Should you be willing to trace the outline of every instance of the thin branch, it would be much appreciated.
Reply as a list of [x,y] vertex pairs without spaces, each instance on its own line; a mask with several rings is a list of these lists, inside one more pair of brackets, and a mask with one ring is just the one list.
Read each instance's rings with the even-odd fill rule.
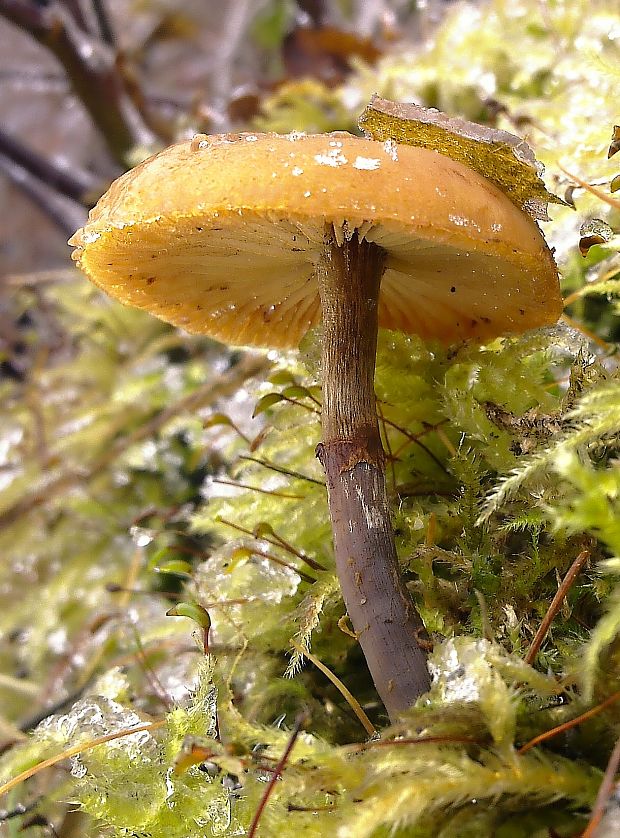
[[92,36],[97,37],[99,33],[93,24],[95,23],[94,14],[88,14],[88,10],[85,10],[83,0],[58,0],[70,13],[73,19],[79,28]]
[[562,164],[558,164],[558,167],[570,178],[587,191],[595,196],[605,203],[616,209],[620,209],[620,200],[609,195],[586,181],[585,180],[564,168]]
[[76,202],[88,208],[92,207],[105,188],[105,184],[86,171],[72,164],[71,167],[63,167],[28,148],[24,144],[7,133],[0,126],[0,153],[31,174],[44,184]]
[[267,551],[263,551],[257,548],[256,549],[248,548],[250,550],[252,555],[264,558],[295,573],[303,580],[311,584],[316,583],[316,579],[303,571],[271,553]]
[[34,201],[34,202],[67,237],[73,234],[77,228],[82,226],[86,222],[87,214],[85,208],[73,201],[61,195],[23,167],[16,163],[0,151],[0,172],[4,173],[9,179]]
[[239,459],[253,462],[273,471],[298,479],[302,480],[324,487],[325,485],[324,481],[321,481],[298,472],[284,468],[269,461],[244,455],[241,455]]
[[620,764],[620,738],[618,738],[609,760],[592,812],[588,825],[582,834],[581,838],[593,838],[598,827],[603,817],[606,805],[612,792],[616,775]]
[[304,553],[296,548],[291,544],[272,530],[272,539],[266,538],[270,543],[275,544],[283,549],[296,556],[306,563],[315,570],[320,571],[327,571],[326,567],[315,560],[310,558]]
[[139,725],[110,734],[104,735],[72,747],[29,768],[7,782],[0,786],[0,796],[4,795],[23,782],[46,768],[51,767],[66,759],[84,752],[102,744],[144,731],[150,731],[160,728],[166,724],[167,720],[163,719]]
[[107,45],[93,38],[79,28],[70,13],[57,2],[53,2],[46,6],[41,6],[27,0],[0,0],[0,15],[27,32],[39,43],[51,51],[62,64],[76,94],[87,110],[104,137],[112,153],[125,166],[128,153],[136,146],[152,147],[157,139],[144,122],[127,92],[125,83],[118,69],[116,55]]
[[137,650],[136,657],[153,691],[164,708],[169,714],[173,707],[172,702],[168,694],[148,660],[140,635],[135,625],[131,624],[131,628]]
[[242,45],[249,23],[264,3],[248,0],[232,0],[220,6],[220,12],[225,14],[224,24],[212,58],[212,96],[215,106],[215,112],[219,120],[218,130],[228,130],[228,122],[227,107],[233,84],[231,70],[235,56]]
[[340,679],[318,658],[307,649],[300,646],[292,640],[291,644],[297,653],[311,661],[330,681],[338,690],[347,702],[366,731],[369,736],[374,736],[377,732],[372,723],[358,701]]
[[[328,569],[315,560],[309,557],[300,551],[298,551],[285,541],[283,539],[279,539],[274,532],[274,539],[267,536],[262,536],[258,537],[255,532],[240,525],[232,522],[218,515],[217,521],[236,530],[248,535],[257,540],[263,540],[277,547],[284,549],[299,558],[315,571],[325,571]],[[295,567],[295,572],[299,572]]]
[[292,494],[270,490],[235,481],[231,481],[219,478],[210,478],[211,483],[224,485],[246,490],[255,491],[259,493],[290,499],[304,499],[303,495]]
[[472,737],[462,736],[444,735],[446,736],[424,736],[416,738],[411,738],[372,740],[366,742],[343,746],[342,750],[346,753],[355,753],[377,748],[384,748],[414,745],[433,744],[472,744],[479,745],[483,744],[480,740]]
[[594,707],[571,720],[538,735],[518,749],[517,754],[522,755],[537,745],[588,720],[602,711],[620,699],[620,691],[614,693],[604,701]]
[[307,713],[302,713],[297,719],[289,740],[282,756],[276,766],[274,770],[256,811],[247,834],[247,838],[255,838],[257,831],[260,819],[273,790],[289,758],[296,741],[307,718]]
[[524,659],[527,664],[532,665],[537,655],[551,625],[570,589],[592,552],[586,549],[580,552],[570,567],[556,593],[544,617]]
[[573,329],[577,330],[598,346],[605,352],[611,352],[613,348],[612,344],[605,341],[589,329],[583,324],[577,321],[565,313],[563,313],[560,319]]
[[111,47],[115,47],[115,36],[106,5],[104,0],[92,0],[92,6],[97,22],[98,27],[102,40]]

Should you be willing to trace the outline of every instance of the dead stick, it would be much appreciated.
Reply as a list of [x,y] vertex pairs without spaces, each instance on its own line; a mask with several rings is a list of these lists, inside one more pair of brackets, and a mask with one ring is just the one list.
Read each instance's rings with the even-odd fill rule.
[[32,199],[39,209],[43,211],[63,234],[67,236],[71,235],[77,227],[83,225],[86,219],[86,209],[81,205],[61,195],[23,167],[16,163],[0,151],[0,171],[6,175],[8,179]]
[[594,805],[589,823],[582,835],[582,838],[592,838],[603,817],[605,808],[612,791],[614,783],[614,779],[618,771],[618,767],[620,763],[620,737],[616,743],[611,755]]
[[302,726],[306,720],[306,714],[302,713],[297,719],[289,740],[282,756],[276,766],[274,770],[256,811],[248,832],[248,838],[255,838],[259,822],[267,803],[277,781],[281,775],[301,730]]
[[82,102],[104,137],[112,153],[124,166],[129,152],[136,146],[152,146],[156,139],[145,123],[128,95],[124,81],[118,69],[115,52],[101,41],[93,38],[79,28],[69,12],[57,2],[42,7],[28,0],[0,0],[0,15],[27,32],[56,56],[63,66],[76,94]]
[[526,743],[516,751],[520,756],[539,744],[579,725],[595,716],[620,699],[620,691],[614,693],[602,702],[589,710],[572,719],[557,726],[538,735]]
[[43,183],[65,196],[90,209],[107,186],[101,182],[88,172],[75,166],[64,168],[60,166],[29,148],[19,140],[0,128],[0,153],[27,171]]
[[591,554],[590,550],[585,549],[579,553],[566,574],[554,597],[536,634],[525,657],[525,663],[532,665],[554,618],[560,609],[571,587]]

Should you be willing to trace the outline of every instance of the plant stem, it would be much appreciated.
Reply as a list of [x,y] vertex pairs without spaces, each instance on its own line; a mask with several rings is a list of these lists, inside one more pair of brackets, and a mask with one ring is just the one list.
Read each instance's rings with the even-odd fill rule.
[[430,681],[424,648],[428,645],[428,636],[402,579],[396,551],[386,488],[384,458],[377,421],[374,382],[378,325],[378,299],[385,258],[381,248],[356,236],[338,246],[332,230],[327,230],[324,252],[317,269],[323,320],[323,441],[316,451],[325,471],[337,570],[346,607],[378,692],[392,720],[429,688]]
[[127,156],[136,145],[151,148],[157,139],[145,123],[128,94],[125,81],[119,70],[116,55],[106,44],[81,30],[66,8],[58,2],[48,4],[10,0],[0,0],[0,15],[29,33],[33,38],[52,52],[62,64],[76,94],[81,101],[105,139],[109,148],[119,162],[125,166]]

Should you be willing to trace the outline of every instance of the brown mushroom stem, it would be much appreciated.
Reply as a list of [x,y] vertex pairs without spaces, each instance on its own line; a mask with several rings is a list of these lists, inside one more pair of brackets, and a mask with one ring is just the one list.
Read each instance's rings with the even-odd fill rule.
[[385,265],[385,252],[378,246],[354,236],[339,247],[332,230],[325,235],[325,248],[317,270],[323,317],[323,441],[316,451],[325,471],[337,570],[346,607],[378,692],[391,718],[409,707],[418,696],[428,690],[430,681],[424,648],[428,645],[428,636],[402,579],[396,551],[385,482],[384,454],[379,434],[374,389],[374,378],[378,325],[379,288]]

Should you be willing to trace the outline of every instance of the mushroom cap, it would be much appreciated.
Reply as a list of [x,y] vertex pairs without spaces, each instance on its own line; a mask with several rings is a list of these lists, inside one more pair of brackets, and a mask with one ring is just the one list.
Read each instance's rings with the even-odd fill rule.
[[198,137],[172,145],[116,180],[90,213],[88,223],[71,238],[74,259],[91,280],[116,299],[148,311],[191,332],[205,334],[229,344],[286,348],[296,346],[307,330],[321,321],[316,265],[324,248],[326,225],[332,226],[339,244],[356,233],[383,248],[387,254],[379,305],[379,325],[450,343],[465,339],[483,340],[556,322],[562,309],[555,263],[536,222],[484,177],[460,163],[431,150],[370,140],[339,132],[320,135],[241,134]]

